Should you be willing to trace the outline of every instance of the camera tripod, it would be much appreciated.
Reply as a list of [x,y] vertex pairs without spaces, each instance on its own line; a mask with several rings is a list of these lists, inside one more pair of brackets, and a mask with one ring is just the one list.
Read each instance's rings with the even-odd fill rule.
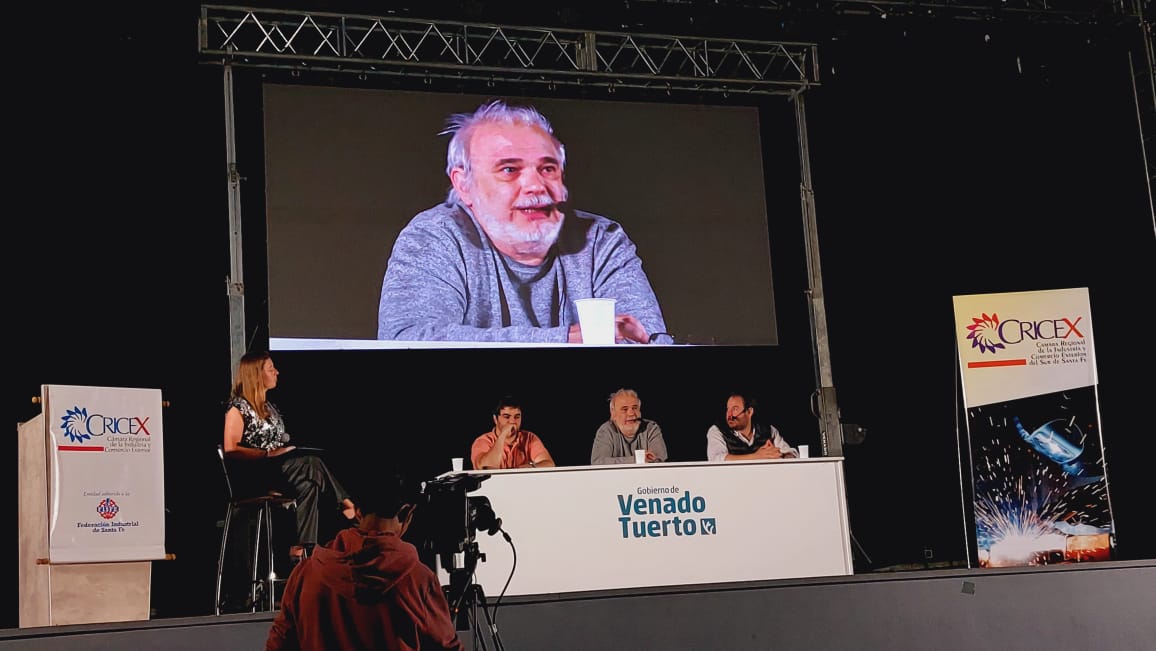
[[[451,615],[458,631],[471,630],[473,634],[473,649],[484,651],[489,649],[486,638],[493,644],[494,651],[503,651],[504,647],[500,637],[481,585],[473,582],[474,572],[478,559],[484,560],[484,556],[478,552],[476,543],[471,543],[466,546],[464,555],[465,563],[463,567],[450,570],[450,585],[445,587]],[[479,612],[484,619],[484,625],[479,619]]]

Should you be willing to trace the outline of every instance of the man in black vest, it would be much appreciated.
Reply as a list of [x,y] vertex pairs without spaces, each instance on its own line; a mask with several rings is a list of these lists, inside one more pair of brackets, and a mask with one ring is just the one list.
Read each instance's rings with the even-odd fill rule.
[[754,423],[753,419],[757,403],[751,396],[741,393],[732,393],[727,400],[725,420],[711,426],[707,433],[707,461],[726,461],[787,458],[795,458],[799,455],[785,440],[774,426],[768,424]]

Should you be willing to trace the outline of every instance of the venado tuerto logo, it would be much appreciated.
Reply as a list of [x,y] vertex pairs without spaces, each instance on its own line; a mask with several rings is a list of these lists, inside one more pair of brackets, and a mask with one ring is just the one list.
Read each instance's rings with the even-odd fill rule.
[[617,494],[618,518],[622,538],[652,538],[715,535],[717,531],[716,517],[706,515],[708,508],[706,497],[695,495],[689,490],[681,490],[677,487],[639,487],[634,494]]

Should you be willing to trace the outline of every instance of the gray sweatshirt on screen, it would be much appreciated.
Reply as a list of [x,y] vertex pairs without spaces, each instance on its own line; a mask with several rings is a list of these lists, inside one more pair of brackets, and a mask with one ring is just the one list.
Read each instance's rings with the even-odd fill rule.
[[502,255],[492,244],[468,210],[460,204],[442,204],[417,214],[398,235],[385,271],[379,303],[377,336],[378,340],[492,342],[567,343],[569,326],[578,322],[574,299],[598,297],[616,298],[616,313],[637,317],[650,334],[667,331],[659,304],[634,246],[619,223],[599,215],[573,210],[567,212],[558,240],[541,266],[525,266]]

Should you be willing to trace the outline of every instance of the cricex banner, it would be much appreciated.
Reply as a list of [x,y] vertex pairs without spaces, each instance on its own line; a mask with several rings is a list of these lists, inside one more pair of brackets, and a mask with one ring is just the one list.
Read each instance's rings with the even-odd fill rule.
[[42,385],[42,398],[45,416],[49,514],[49,562],[62,563],[157,560],[165,557],[163,446],[163,431],[160,390],[58,385]]
[[1097,380],[1089,296],[1086,288],[1039,291],[956,296],[953,300],[974,493],[976,547],[979,563],[984,567],[1034,565],[1111,559],[1115,545],[1096,389]]

